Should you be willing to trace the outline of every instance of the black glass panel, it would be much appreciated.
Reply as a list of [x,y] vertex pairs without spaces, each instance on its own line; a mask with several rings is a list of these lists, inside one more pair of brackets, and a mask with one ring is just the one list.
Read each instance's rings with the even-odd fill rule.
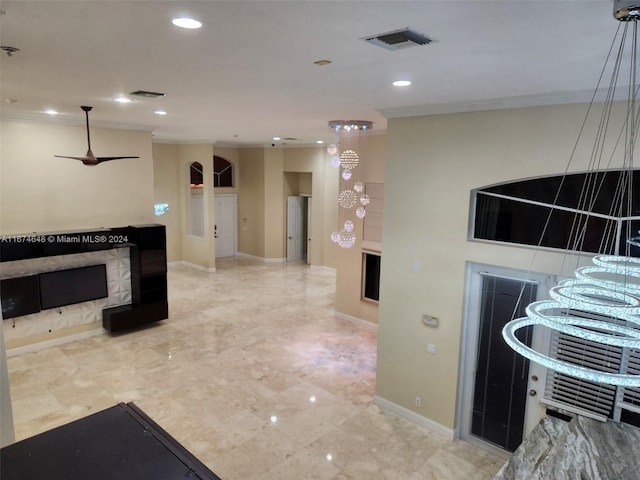
[[[471,428],[472,434],[510,451],[514,451],[521,443],[524,431],[524,419],[527,393],[529,361],[512,350],[504,341],[501,334],[502,328],[513,318],[523,316],[525,307],[535,299],[537,287],[533,284],[525,284],[521,282],[497,277],[483,277],[483,283],[476,370]],[[531,345],[532,327],[527,327],[518,331],[517,337],[527,345]]]
[[516,201],[487,196],[479,192],[477,196],[474,231],[474,238],[499,241],[518,244],[574,250],[596,253],[614,253],[616,240],[616,222],[597,217],[585,215],[577,215],[572,212],[554,209],[549,219],[550,207],[539,206]]
[[364,281],[364,297],[370,299],[378,301],[379,297],[380,269],[380,265],[381,257],[378,255],[364,253],[365,268],[364,273],[365,276]]
[[563,181],[561,176],[546,177],[520,181],[490,187],[482,190],[488,192],[506,195],[553,205],[557,194],[556,205],[609,215],[620,216],[640,215],[640,201],[637,194],[632,196],[631,212],[611,212],[611,205],[627,205],[627,197],[630,183],[633,191],[638,192],[640,187],[640,175],[636,172],[606,171],[600,172],[574,174],[566,175]]

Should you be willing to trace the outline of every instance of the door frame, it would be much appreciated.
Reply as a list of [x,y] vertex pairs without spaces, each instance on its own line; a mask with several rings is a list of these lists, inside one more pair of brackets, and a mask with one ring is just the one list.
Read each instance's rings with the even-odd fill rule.
[[[213,208],[214,216],[213,220],[214,228],[214,237],[216,237],[215,226],[217,223],[215,216],[215,204],[216,198],[223,197],[230,197],[234,199],[233,206],[233,256],[237,256],[238,252],[238,197],[237,193],[221,193],[219,194],[214,194],[214,203]],[[216,255],[214,251],[214,256]]]
[[[482,273],[513,280],[537,283],[537,300],[549,299],[548,290],[552,285],[554,277],[551,275],[471,262],[467,262],[466,267],[465,296],[464,313],[461,332],[461,339],[456,416],[455,436],[479,447],[506,457],[512,454],[471,434],[471,414],[473,403],[478,344],[479,326],[478,319],[480,314],[481,298]],[[544,415],[544,410],[540,401],[544,393],[544,381],[546,377],[546,369],[535,362],[529,362],[529,378],[527,391],[535,390],[537,395],[527,397],[524,425],[524,436],[528,434]],[[542,330],[534,328],[532,346],[535,350],[542,351],[549,342]],[[535,376],[537,381],[531,380]]]

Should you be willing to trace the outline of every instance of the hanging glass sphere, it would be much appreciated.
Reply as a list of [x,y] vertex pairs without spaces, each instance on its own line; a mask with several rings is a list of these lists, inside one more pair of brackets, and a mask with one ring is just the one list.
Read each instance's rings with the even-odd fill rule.
[[344,169],[342,173],[342,177],[344,180],[348,180],[351,178],[352,174],[351,170]]
[[338,202],[341,207],[346,209],[350,209],[355,206],[357,201],[357,197],[355,193],[351,190],[342,190],[339,195]]
[[368,195],[367,194],[363,194],[360,198],[360,203],[364,206],[368,205],[370,203],[370,199]]
[[363,182],[356,182],[354,185],[353,189],[358,193],[362,193],[364,190],[364,185],[361,183]]
[[365,208],[361,207],[359,207],[356,211],[356,216],[361,219],[365,217],[366,216],[366,212]]
[[335,144],[331,144],[327,146],[327,153],[330,155],[335,155],[337,151],[337,147]]
[[344,150],[340,155],[341,165],[346,169],[350,170],[358,166],[359,160],[359,156],[355,151],[351,150]]
[[340,236],[339,232],[335,231],[331,233],[331,239],[334,243],[338,243]]
[[352,221],[350,220],[348,220],[344,222],[344,230],[347,232],[352,232],[354,228],[354,225]]
[[340,158],[336,156],[334,156],[333,158],[332,156],[331,163],[332,167],[337,168],[340,166],[341,162],[340,163]]
[[343,248],[350,248],[354,246],[356,242],[356,237],[355,233],[351,232],[347,232],[343,230],[339,233],[340,239],[339,237],[338,245]]

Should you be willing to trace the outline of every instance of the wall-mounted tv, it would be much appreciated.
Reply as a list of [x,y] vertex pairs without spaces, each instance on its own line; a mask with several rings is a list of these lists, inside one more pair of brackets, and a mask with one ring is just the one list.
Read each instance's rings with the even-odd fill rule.
[[43,310],[108,297],[108,291],[105,264],[48,272],[39,275],[40,285],[40,302]]
[[0,300],[2,307],[2,313],[3,319],[7,319],[39,312],[41,308],[40,305],[40,299],[38,275],[27,276],[8,279],[4,279],[0,281]]

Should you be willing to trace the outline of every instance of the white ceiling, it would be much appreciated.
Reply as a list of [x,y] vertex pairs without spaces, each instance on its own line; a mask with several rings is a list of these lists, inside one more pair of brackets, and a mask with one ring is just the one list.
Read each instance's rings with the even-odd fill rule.
[[[119,1],[50,1],[2,0],[0,21],[1,44],[21,49],[11,57],[1,53],[1,112],[4,118],[19,118],[80,124],[85,120],[79,105],[92,105],[91,125],[152,130],[155,142],[200,142],[227,145],[271,145],[273,136],[298,138],[287,145],[311,144],[319,139],[329,142],[336,139],[326,124],[333,119],[354,119],[374,121],[374,130],[385,131],[388,117],[589,100],[619,22],[612,19],[613,0],[409,1],[267,1]],[[391,51],[363,42],[362,37],[410,26],[435,40],[429,45]],[[156,100],[136,97],[131,105],[114,103],[113,96],[141,89],[167,93]],[[205,25],[197,31],[174,28],[169,20],[182,14],[197,17]],[[392,80],[410,79],[414,84],[407,88],[392,87]],[[49,107],[62,112],[54,118],[43,113]],[[328,59],[332,64],[318,67],[313,61]],[[160,107],[169,113],[162,117],[152,113]]]

